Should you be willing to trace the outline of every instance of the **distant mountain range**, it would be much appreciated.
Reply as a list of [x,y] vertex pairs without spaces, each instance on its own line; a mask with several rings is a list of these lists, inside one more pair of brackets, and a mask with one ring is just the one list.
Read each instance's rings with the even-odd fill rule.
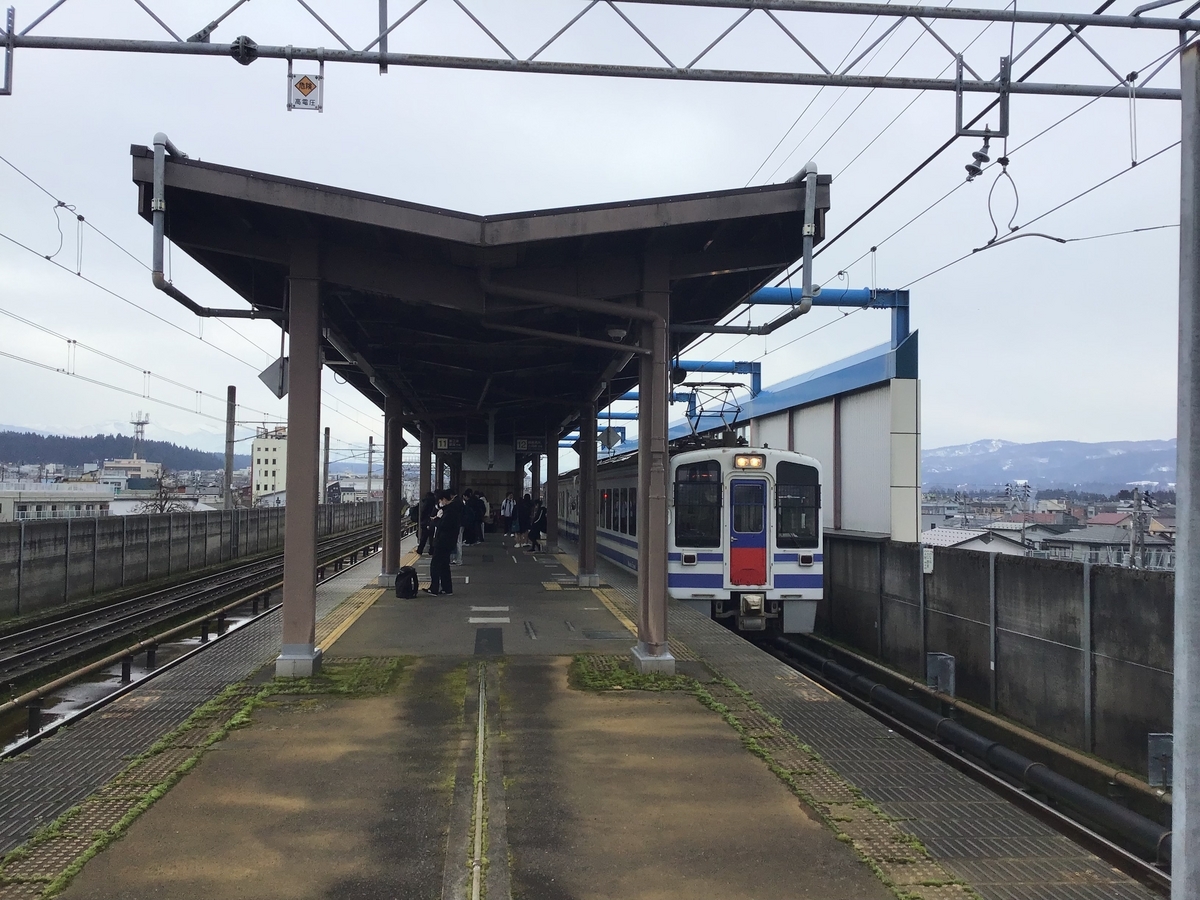
[[1159,489],[1173,489],[1176,478],[1176,439],[1163,440],[1086,443],[1070,441],[1051,441],[1024,444],[1001,440],[982,440],[967,444],[924,450],[922,454],[922,477],[925,487],[980,489],[1021,480],[1029,481],[1035,488],[1059,488],[1111,493],[1137,483],[1150,483]]
[[[99,435],[80,437],[45,435],[27,431],[0,431],[0,462],[17,465],[51,463],[73,466],[100,462],[105,459],[128,458],[132,452],[133,437],[124,435]],[[166,442],[145,440],[139,454],[143,459],[161,463],[170,471],[220,469],[224,467],[224,454],[201,451]],[[235,468],[243,468],[249,464],[249,455],[235,454]]]

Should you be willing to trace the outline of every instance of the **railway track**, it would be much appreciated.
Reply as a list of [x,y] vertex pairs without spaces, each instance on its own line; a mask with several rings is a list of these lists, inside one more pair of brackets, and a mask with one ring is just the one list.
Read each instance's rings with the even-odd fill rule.
[[1120,843],[1100,834],[1059,806],[1040,799],[1023,786],[995,771],[982,762],[970,757],[874,704],[825,674],[789,648],[786,642],[755,641],[756,645],[836,695],[881,721],[891,729],[996,793],[1123,872],[1165,896],[1171,893],[1171,878],[1169,872]]
[[[29,680],[40,672],[59,669],[72,660],[100,650],[127,636],[135,635],[187,615],[254,595],[278,581],[282,577],[283,559],[281,554],[167,588],[59,619],[0,637],[0,683],[16,683]],[[326,564],[378,542],[379,526],[373,526],[330,538],[318,546],[318,562]]]

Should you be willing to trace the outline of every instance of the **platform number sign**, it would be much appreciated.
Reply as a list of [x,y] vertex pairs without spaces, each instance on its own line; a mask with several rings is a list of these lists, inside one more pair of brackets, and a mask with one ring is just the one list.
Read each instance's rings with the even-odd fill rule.
[[518,452],[525,452],[542,453],[546,452],[546,438],[539,436],[537,437],[519,437],[515,438],[515,450]]
[[324,62],[320,62],[320,70],[317,75],[299,74],[294,74],[292,70],[292,64],[289,59],[288,66],[288,92],[287,109],[290,111],[294,109],[323,111],[323,100]]
[[435,436],[435,450],[443,452],[461,452],[465,450],[466,440],[465,436]]

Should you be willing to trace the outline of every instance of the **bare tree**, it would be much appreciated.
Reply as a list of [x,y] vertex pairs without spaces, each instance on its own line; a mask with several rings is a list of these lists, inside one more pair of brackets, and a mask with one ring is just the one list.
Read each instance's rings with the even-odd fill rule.
[[145,499],[134,509],[134,514],[143,515],[160,514],[191,511],[192,507],[177,494],[175,480],[168,477],[168,470],[163,467],[153,496]]

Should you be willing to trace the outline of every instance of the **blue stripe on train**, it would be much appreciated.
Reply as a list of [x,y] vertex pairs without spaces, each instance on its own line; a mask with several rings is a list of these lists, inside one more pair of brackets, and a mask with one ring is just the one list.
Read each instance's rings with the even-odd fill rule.
[[[699,552],[695,554],[698,562],[724,562],[723,554],[719,553],[707,553]],[[668,560],[678,562],[682,560],[682,553],[678,552],[670,552],[668,555]]]
[[775,589],[786,588],[823,588],[823,576],[819,574],[775,574],[774,579],[774,585]]
[[702,573],[668,573],[668,587],[707,587],[724,588],[725,577],[723,573],[706,574]]
[[[798,562],[799,558],[799,553],[775,553],[773,557],[773,562]],[[816,552],[813,556],[813,562],[823,562],[823,554]]]

